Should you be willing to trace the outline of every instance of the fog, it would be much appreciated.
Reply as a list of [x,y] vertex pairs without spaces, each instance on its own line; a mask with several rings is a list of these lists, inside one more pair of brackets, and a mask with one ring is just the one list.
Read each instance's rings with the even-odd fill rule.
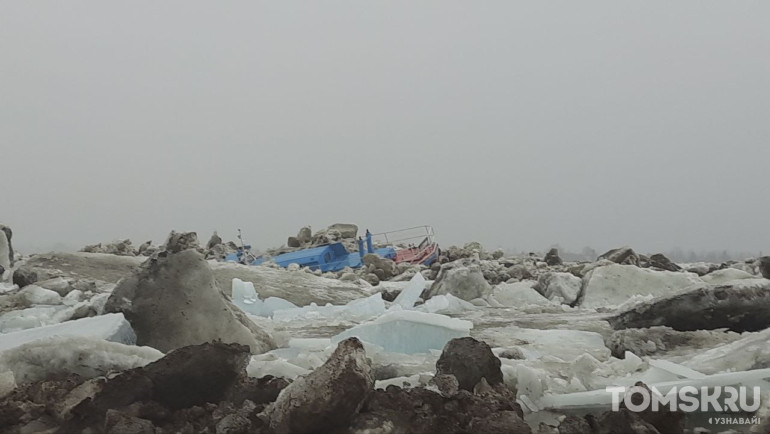
[[278,246],[305,224],[317,229],[336,222],[353,222],[377,232],[422,224],[433,224],[442,245],[476,240],[491,248],[542,250],[555,243],[578,252],[585,245],[601,250],[626,244],[650,252],[680,246],[686,249],[768,250],[766,187],[770,157],[770,2],[658,1],[442,2],[229,2],[175,1],[153,2],[0,2],[0,222],[11,226],[18,249],[41,250],[131,238],[136,245],[150,239],[160,243],[170,229],[197,231],[204,240],[214,230],[232,240],[238,227],[256,247]]

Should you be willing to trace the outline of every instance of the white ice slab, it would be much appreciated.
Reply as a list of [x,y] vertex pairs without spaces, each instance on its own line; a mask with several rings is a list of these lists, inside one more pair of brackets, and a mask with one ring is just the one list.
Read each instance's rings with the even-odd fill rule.
[[461,299],[451,294],[433,296],[427,300],[426,300],[424,304],[414,309],[429,313],[444,314],[449,314],[460,313],[465,311],[478,309],[478,307],[467,301]]
[[299,307],[290,309],[276,310],[272,312],[273,319],[279,321],[289,321],[299,319],[312,319],[333,318],[353,320],[359,320],[366,319],[378,316],[385,312],[385,304],[380,292],[371,296],[351,301],[346,305],[341,306],[328,304],[325,306],[318,306],[314,303],[308,306]]
[[409,282],[409,283],[394,300],[394,304],[397,304],[401,306],[405,309],[409,309],[413,307],[415,303],[419,298],[425,288],[426,282],[421,273],[416,273]]
[[71,306],[66,306],[36,305],[38,306],[7,312],[0,316],[0,333],[8,333],[33,328],[61,323],[70,319],[75,311],[75,307]]
[[15,291],[19,289],[18,285],[13,284],[8,282],[0,282],[0,294]]
[[259,298],[252,282],[246,282],[234,277],[232,281],[232,297],[233,303],[245,312],[254,315],[266,317],[272,317],[274,311],[278,310],[295,309],[297,306],[286,300],[276,297],[269,297],[263,301]]
[[454,338],[464,337],[469,335],[470,330],[473,326],[471,322],[447,317],[447,316],[422,312],[402,310],[392,310],[372,321],[360,324],[337,335],[332,338],[332,343],[335,344],[344,339],[354,336],[364,341],[380,346],[386,351],[410,354],[417,353],[425,353],[431,350],[441,350],[448,341]]
[[136,343],[136,336],[128,321],[124,317],[122,313],[115,313],[99,316],[79,319],[58,324],[24,330],[4,334],[0,334],[0,352],[36,340],[53,336],[79,336],[99,338],[109,341],[132,345]]
[[581,307],[594,308],[620,305],[635,295],[645,296],[650,295],[654,297],[669,295],[682,290],[705,284],[696,274],[684,272],[656,271],[649,269],[644,269],[631,265],[623,265],[614,264],[595,268],[583,279],[587,281]]
[[512,283],[503,283],[494,287],[490,298],[492,298],[498,303],[503,306],[510,307],[520,307],[534,305],[542,306],[551,304],[551,301],[544,297],[532,287],[536,281],[523,281]]
[[[759,386],[765,394],[770,388],[770,369],[754,370],[712,375],[701,378],[679,380],[648,384],[648,386],[654,386],[660,393],[665,394],[674,387],[681,388],[687,386],[699,388],[704,387],[712,388],[716,386]],[[538,403],[539,409],[547,409],[560,410],[586,408],[609,407],[612,402],[612,394],[604,390],[595,390],[591,391],[559,395],[546,395]]]
[[688,367],[709,374],[730,371],[749,370],[755,367],[770,366],[770,329],[766,329],[760,332],[750,333],[744,333],[740,340],[696,353],[682,363]]
[[311,371],[293,364],[285,360],[280,359],[263,361],[262,360],[252,359],[247,367],[247,373],[249,377],[260,378],[269,375],[294,380],[297,376],[309,374]]
[[29,285],[19,291],[18,295],[23,297],[28,303],[35,305],[39,304],[44,305],[56,305],[61,304],[62,300],[60,295],[56,292],[36,285]]
[[163,353],[151,347],[143,347],[106,341],[100,338],[77,336],[54,336],[40,339],[0,352],[0,371],[7,370],[12,371],[16,383],[22,383],[41,380],[55,376],[74,373],[86,378],[104,375],[111,371],[121,371],[146,365],[163,357]]
[[538,359],[548,356],[556,357],[566,362],[570,362],[585,354],[588,354],[600,361],[608,360],[610,356],[610,350],[605,346],[603,337],[599,333],[579,330],[553,329],[542,330],[538,329],[519,328],[514,326],[500,329],[511,338],[521,341],[517,346],[522,350],[527,359]]

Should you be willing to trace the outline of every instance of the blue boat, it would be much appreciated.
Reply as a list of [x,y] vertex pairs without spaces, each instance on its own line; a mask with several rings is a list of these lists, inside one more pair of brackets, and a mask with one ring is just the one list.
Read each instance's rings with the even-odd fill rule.
[[[326,245],[299,250],[271,257],[250,257],[247,248],[242,249],[237,253],[226,256],[225,261],[248,263],[252,265],[258,265],[269,260],[284,268],[292,264],[324,272],[331,272],[340,271],[346,267],[358,268],[363,265],[364,254],[371,253],[397,262],[418,263],[429,265],[438,258],[439,249],[433,238],[433,228],[425,226],[373,235],[367,229],[365,241],[359,236],[358,243],[359,252],[348,252],[342,243],[337,242]],[[421,228],[425,228],[427,235],[393,240],[393,234]],[[406,241],[412,238],[421,238],[422,242],[418,246],[410,245],[395,246]],[[374,248],[373,237],[384,238],[385,243],[392,244],[384,247]]]

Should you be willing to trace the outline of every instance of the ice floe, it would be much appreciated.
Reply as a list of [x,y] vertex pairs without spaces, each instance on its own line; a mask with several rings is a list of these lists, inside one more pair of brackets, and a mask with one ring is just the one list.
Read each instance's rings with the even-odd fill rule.
[[440,351],[450,339],[467,336],[473,326],[471,322],[447,317],[443,315],[415,311],[401,310],[392,310],[371,321],[360,324],[337,335],[332,338],[332,343],[337,343],[349,337],[357,337],[363,341],[380,346],[386,351],[410,354],[427,352],[432,349]]

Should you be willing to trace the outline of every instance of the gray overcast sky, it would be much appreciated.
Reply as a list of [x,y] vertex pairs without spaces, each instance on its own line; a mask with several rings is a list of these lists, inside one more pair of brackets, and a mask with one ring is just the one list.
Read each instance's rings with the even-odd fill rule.
[[378,231],[427,223],[435,226],[444,245],[478,239],[487,246],[542,250],[554,243],[576,250],[588,245],[601,249],[629,244],[644,252],[679,246],[696,249],[769,250],[767,183],[770,148],[770,1],[599,1],[463,2],[445,1],[206,2],[185,0],[156,2],[48,1],[7,1],[0,3],[0,221],[13,227],[15,244],[46,249],[58,242],[76,246],[130,236],[136,244],[151,238],[159,243],[170,229],[196,230],[204,241],[214,229],[230,240],[239,226],[255,246],[277,246],[304,224],[317,229],[339,220]]

